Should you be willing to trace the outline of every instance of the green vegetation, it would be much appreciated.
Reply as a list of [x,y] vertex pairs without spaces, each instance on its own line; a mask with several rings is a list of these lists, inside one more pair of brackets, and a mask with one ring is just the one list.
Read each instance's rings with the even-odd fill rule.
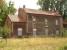
[[16,10],[14,7],[14,3],[10,1],[8,5],[6,2],[6,0],[0,0],[0,36],[4,36],[2,37],[9,35],[7,34],[11,31],[10,30],[9,28],[4,26],[5,24],[6,19],[8,15],[9,14],[13,14],[17,11]]
[[[60,48],[62,49],[64,46],[67,45],[67,38],[22,38],[22,39],[7,39],[7,41],[3,39],[2,39],[2,41],[0,41],[0,50],[60,50]],[[1,39],[0,40],[1,40]]]
[[63,37],[67,37],[67,28],[64,28],[63,35]]
[[10,28],[9,28],[6,26],[2,27],[0,27],[0,37],[6,38],[9,37],[11,31]]
[[10,1],[8,5],[6,2],[6,0],[0,0],[0,26],[4,26],[6,18],[8,15],[9,14],[14,14],[16,10],[14,7],[14,3]]
[[65,20],[66,18],[67,20],[67,0],[38,0],[37,4],[42,8],[39,9],[49,11],[59,11],[61,15],[63,15]]

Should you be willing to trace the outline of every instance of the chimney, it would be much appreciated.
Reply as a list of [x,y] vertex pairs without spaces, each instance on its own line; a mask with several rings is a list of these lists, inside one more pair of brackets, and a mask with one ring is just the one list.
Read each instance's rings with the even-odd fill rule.
[[25,5],[23,5],[23,8],[25,8]]

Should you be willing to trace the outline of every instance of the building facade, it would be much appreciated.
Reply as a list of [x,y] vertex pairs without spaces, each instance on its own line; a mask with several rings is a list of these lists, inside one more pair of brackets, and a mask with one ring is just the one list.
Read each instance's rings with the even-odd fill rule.
[[[63,19],[62,19],[62,16],[58,12],[51,12],[51,11],[41,11],[41,10],[28,9],[24,7],[24,8],[19,8],[19,10],[18,10],[18,15],[16,16],[14,15],[14,16],[10,15],[7,17],[6,22],[5,21],[6,25],[9,25],[9,28],[13,31],[11,33],[12,36],[24,36],[24,35],[33,35],[33,36],[36,36],[36,35],[46,35],[46,36],[51,36],[51,35],[61,35],[62,34],[62,29],[63,29]],[[9,24],[10,23],[10,25]],[[11,26],[10,26],[11,25]]]

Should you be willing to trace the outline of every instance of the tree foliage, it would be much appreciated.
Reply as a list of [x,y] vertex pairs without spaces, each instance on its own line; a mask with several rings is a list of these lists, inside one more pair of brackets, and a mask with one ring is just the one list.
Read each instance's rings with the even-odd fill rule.
[[6,18],[8,15],[9,14],[13,14],[17,11],[16,10],[14,7],[14,3],[10,1],[8,5],[5,1],[7,0],[0,0],[0,36],[5,37],[7,37],[11,31],[10,28],[9,28],[6,26],[4,26]]
[[67,0],[64,0],[63,5],[63,10],[62,8],[63,12],[64,18],[65,19],[67,20]]
[[38,5],[40,5],[42,10],[47,10],[48,11],[50,7],[50,10],[56,10],[57,8],[57,11],[59,7],[60,9],[59,4],[60,6],[60,1],[58,0],[38,0]]
[[38,0],[37,4],[40,5],[41,9],[40,7],[41,10],[52,11],[59,11],[61,15],[63,15],[65,18],[67,15],[67,0]]
[[14,14],[16,10],[14,7],[14,4],[10,1],[8,5],[5,1],[6,0],[0,0],[0,26],[4,26],[5,20],[8,14]]
[[0,27],[0,37],[6,38],[7,36],[8,38],[11,32],[11,29],[9,28],[7,27],[9,26],[3,26],[5,27]]
[[17,11],[16,10],[14,7],[14,3],[10,1],[9,3],[8,10],[8,14],[13,14]]

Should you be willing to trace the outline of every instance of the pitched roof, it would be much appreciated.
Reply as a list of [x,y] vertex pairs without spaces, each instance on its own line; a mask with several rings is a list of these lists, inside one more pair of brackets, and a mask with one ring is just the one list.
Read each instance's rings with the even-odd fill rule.
[[8,15],[8,16],[12,23],[13,22],[20,22],[20,20],[18,16],[16,15]]
[[[32,9],[25,8],[24,9],[26,13],[37,14],[45,15],[56,16],[62,16],[57,12],[45,11]],[[8,15],[8,16],[12,23],[13,22],[24,22],[25,19],[21,19],[21,18],[17,16],[19,15]],[[23,8],[20,8],[22,12],[22,10]]]
[[55,16],[62,16],[58,13],[60,12],[58,12],[46,11],[38,10],[25,8],[24,9],[26,13],[38,14],[48,15]]

